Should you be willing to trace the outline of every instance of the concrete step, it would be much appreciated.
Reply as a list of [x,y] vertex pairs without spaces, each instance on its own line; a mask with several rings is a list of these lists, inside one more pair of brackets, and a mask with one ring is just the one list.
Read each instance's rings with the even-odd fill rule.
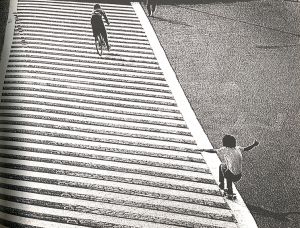
[[[6,103],[10,99],[19,99],[25,98],[29,100],[33,100],[39,102],[47,101],[48,102],[58,101],[62,103],[71,104],[75,106],[79,104],[86,105],[91,105],[110,108],[111,107],[115,107],[122,108],[139,110],[140,109],[160,112],[171,113],[179,113],[178,107],[168,106],[162,106],[157,105],[138,102],[139,103],[123,101],[114,100],[116,101],[111,101],[107,99],[101,99],[91,98],[87,99],[72,95],[54,94],[53,95],[45,92],[39,92],[38,94],[33,91],[23,91],[18,93],[16,92],[3,92],[2,99],[6,99]],[[176,124],[173,126],[182,127],[186,127],[186,124]]]
[[181,120],[181,118],[173,118],[178,116],[166,113],[168,115],[163,115],[160,113],[146,111],[142,112],[139,110],[125,109],[121,110],[119,108],[111,107],[102,107],[96,108],[92,106],[75,105],[69,105],[68,101],[66,104],[53,102],[45,100],[32,101],[31,99],[27,100],[23,98],[18,99],[2,99],[2,104],[1,108],[3,115],[9,115],[3,113],[13,113],[12,116],[23,115],[28,117],[33,116],[36,118],[41,118],[37,116],[44,112],[44,119],[50,119],[55,113],[57,117],[68,118],[74,118],[77,116],[88,122],[102,122],[101,126],[113,126],[117,127],[128,126],[123,128],[157,132],[166,132],[171,134],[186,135],[190,135],[189,131],[181,126],[183,123],[178,122],[177,123],[168,122],[169,119]]
[[[110,16],[109,18],[109,22],[112,23],[118,24],[120,26],[124,25],[125,26],[141,27],[141,25],[139,21],[125,20],[121,19],[117,17]],[[79,25],[81,23],[89,24],[90,22],[86,20],[84,21],[77,20],[79,19],[77,18],[71,17],[67,17],[53,14],[47,17],[46,18],[50,20],[69,21],[73,21],[77,23],[79,21]],[[32,13],[26,12],[19,13],[18,11],[18,16],[19,20],[26,19],[34,19],[36,16],[34,15],[33,17]],[[43,21],[42,13],[41,15],[37,15],[40,16],[42,16],[41,17]]]
[[[78,72],[92,74],[97,74],[112,75],[130,77],[154,77],[160,75],[153,72],[136,70],[132,69],[131,71],[126,71],[126,68],[122,67],[105,66],[100,65],[96,68],[87,68],[84,66],[81,67],[74,63],[74,64],[70,63],[66,65],[62,63],[49,61],[44,61],[41,63],[37,60],[33,61],[25,62],[19,61],[9,62],[8,70],[12,70],[14,69],[17,71],[26,69],[30,70],[37,69],[49,70],[53,71],[55,70],[63,73]],[[152,90],[158,92],[163,91],[162,89]],[[166,91],[167,93],[171,93],[170,91]]]
[[[86,173],[82,176],[80,172],[76,177],[76,172],[72,172],[62,171],[58,174],[52,173],[51,172],[56,170],[47,169],[49,172],[45,173],[39,171],[46,170],[42,167],[33,167],[22,165],[4,164],[5,167],[0,167],[0,175],[1,179],[11,179],[23,181],[42,183],[61,186],[73,187],[81,189],[89,189],[99,191],[110,192],[120,194],[125,194],[133,196],[139,196],[157,199],[162,199],[193,204],[198,204],[203,205],[203,201],[210,202],[210,206],[222,208],[228,208],[221,194],[218,189],[204,189],[199,188],[198,191],[192,192],[194,191],[176,190],[175,187],[177,186],[169,185],[169,188],[147,186],[140,184],[132,184],[92,178],[92,176]],[[166,187],[167,187],[167,184],[162,184]],[[68,175],[62,174],[64,173],[68,173]]]
[[[8,179],[3,179],[0,183],[0,187],[6,190],[17,190],[23,192],[36,193],[51,196],[59,196],[67,198],[77,199],[96,202],[107,203],[141,208],[150,209],[156,208],[157,210],[175,213],[192,215],[196,216],[205,217],[213,217],[221,219],[219,220],[234,221],[231,212],[227,208],[217,207],[211,207],[211,204],[203,205],[172,201],[173,202],[163,199],[150,199],[146,197],[138,196],[130,196],[132,195],[124,196],[123,194],[113,193],[108,193],[101,191],[90,190],[88,193],[82,189],[75,189],[71,187],[65,186],[61,186],[58,192],[55,185],[40,183],[35,184],[34,189],[29,182],[25,181],[16,181],[16,183]],[[217,201],[218,197],[215,197],[216,201]],[[217,202],[215,206],[219,206]]]
[[0,124],[5,124],[13,126],[14,125],[19,125],[49,128],[67,130],[77,131],[90,133],[119,136],[122,137],[137,138],[153,140],[165,141],[172,142],[177,142],[185,144],[195,144],[195,140],[191,137],[188,138],[183,136],[179,137],[170,137],[169,135],[154,133],[156,134],[145,134],[148,132],[135,131],[137,130],[119,129],[115,130],[114,128],[108,127],[103,127],[102,126],[100,130],[98,125],[94,125],[95,122],[80,121],[80,120],[77,121],[73,119],[59,118],[36,119],[34,115],[26,117],[28,118],[16,117],[16,115],[5,117],[6,115],[1,113]]
[[[88,4],[84,4],[84,2],[77,3],[73,1],[73,2],[53,1],[47,1],[46,3],[43,1],[25,1],[23,0],[19,2],[20,7],[21,6],[27,6],[26,4],[30,3],[30,5],[40,8],[41,7],[47,8],[48,6],[51,7],[58,7],[61,9],[70,9],[76,10],[76,12],[81,10],[83,11],[87,11],[87,10],[91,11],[91,5],[93,8],[93,5],[89,3]],[[109,9],[116,11],[134,13],[135,15],[135,12],[131,6],[132,5],[118,4],[111,4],[107,3],[103,4],[100,3],[102,9],[108,10]]]
[[[58,87],[61,84],[76,86],[85,87],[87,91],[89,90],[101,88],[101,92],[109,92],[105,90],[104,84],[100,83],[103,81],[113,82],[121,82],[128,85],[135,84],[154,86],[168,87],[168,85],[165,81],[160,78],[152,77],[131,77],[110,75],[101,75],[86,74],[82,75],[70,74],[57,74],[50,72],[47,75],[45,71],[31,71],[29,72],[25,72],[22,74],[15,72],[12,75],[9,71],[6,78],[7,79],[6,83],[8,86],[16,81],[26,84],[26,82],[41,82],[39,83],[47,82],[51,82]],[[174,100],[172,96],[168,95],[162,95],[148,94],[144,92],[146,97],[153,97],[170,100]],[[126,94],[126,89],[120,91],[121,94]],[[136,95],[140,93],[135,92],[130,93],[127,94]],[[143,87],[140,87],[140,90],[143,90]],[[136,88],[138,91],[139,87]]]
[[[6,93],[25,91],[30,91],[43,92],[51,94],[51,93],[60,94],[80,96],[83,96],[87,98],[91,97],[92,98],[109,99],[113,101],[115,100],[136,102],[153,104],[169,106],[176,106],[176,103],[172,100],[166,100],[154,98],[147,98],[133,95],[115,94],[111,92],[101,92],[101,90],[97,88],[90,88],[74,86],[70,85],[66,85],[65,89],[62,87],[66,84],[50,83],[46,83],[42,81],[38,80],[28,80],[24,81],[20,80],[15,82],[17,82],[19,86],[15,86],[14,81],[7,81],[3,87],[3,91],[8,92]],[[79,89],[86,89],[83,92]],[[36,88],[31,87],[36,85]]]
[[[60,175],[74,176],[101,180],[155,187],[172,189],[198,193],[206,193],[214,195],[215,191],[209,191],[211,183],[207,183],[191,181],[187,176],[177,174],[183,172],[187,174],[195,172],[195,171],[179,170],[162,167],[155,167],[131,163],[130,168],[126,168],[126,164],[119,162],[108,161],[92,159],[74,157],[58,155],[27,152],[25,154],[21,151],[11,151],[10,149],[11,154],[1,153],[1,166],[12,169],[19,169],[37,172],[50,173],[56,173]],[[209,181],[212,174],[205,173],[205,168],[198,167],[197,173],[199,177],[205,178]],[[75,160],[70,160],[71,158]]]
[[[84,54],[86,53],[76,53],[67,50],[63,51],[55,50],[57,51],[50,50],[43,48],[41,48],[38,50],[29,47],[25,49],[27,50],[20,50],[16,51],[16,49],[11,50],[11,55],[18,55],[31,54],[36,54],[50,56],[56,55],[70,57],[74,57],[84,59],[90,59],[90,57],[86,55]],[[109,53],[105,53],[105,60],[99,59],[99,61],[105,61],[110,60],[122,62],[127,62],[125,63],[132,64],[141,65],[145,67],[152,67],[157,68],[158,66],[156,61],[151,59],[143,58],[139,58],[136,56],[129,56],[124,55],[116,56],[110,55],[110,51]]]
[[[79,40],[72,37],[67,37],[67,36],[62,39],[63,38],[51,37],[46,37],[35,35],[37,36],[26,35],[26,50],[30,49],[29,43],[30,44],[42,44],[41,47],[42,49],[43,44],[48,44],[55,43],[58,45],[65,46],[66,44],[67,43],[72,41],[72,44],[75,44],[82,47],[89,46],[92,44],[94,45],[94,37],[89,37],[86,39]],[[131,42],[129,37],[123,37],[123,39],[118,38],[120,37],[115,38],[114,36],[110,36],[109,41],[110,45],[112,45],[117,48],[123,47],[125,48],[146,49],[151,49],[150,45],[146,42],[141,40],[142,41],[136,40],[132,41]],[[13,44],[19,45],[22,41],[21,37],[15,37],[15,39],[13,39]],[[156,63],[157,65],[157,60]]]
[[107,152],[99,154],[99,151],[88,150],[86,149],[75,152],[67,148],[56,150],[53,148],[50,149],[46,147],[41,148],[36,145],[30,144],[22,145],[15,145],[7,143],[0,145],[1,153],[7,153],[7,151],[21,151],[25,156],[30,152],[38,154],[61,155],[65,157],[68,156],[71,158],[83,158],[100,160],[107,161],[119,162],[123,163],[144,165],[158,167],[163,167],[173,169],[177,169],[191,171],[196,171],[200,168],[208,168],[205,164],[203,159],[199,158],[194,158],[194,160],[189,160],[189,158],[183,157],[175,157],[175,156],[167,158],[163,157],[153,157],[141,154],[136,155],[134,154],[128,154],[117,152]]
[[[159,75],[162,72],[158,66],[155,67],[151,65],[151,66],[144,64],[129,63],[122,61],[118,61],[103,59],[98,59],[100,60],[94,59],[92,60],[87,57],[89,56],[84,56],[87,58],[65,57],[67,56],[62,57],[58,57],[54,55],[43,55],[31,53],[29,54],[13,54],[10,56],[11,62],[18,61],[19,61],[25,58],[29,61],[36,61],[34,60],[43,58],[46,61],[58,61],[62,62],[66,61],[74,63],[78,63],[78,65],[82,66],[86,64],[89,64],[89,66],[85,66],[86,68],[99,67],[99,65],[103,65],[103,67],[109,67],[114,66],[117,68],[121,67],[125,67],[130,71],[148,72]],[[164,82],[165,86],[167,86],[166,82],[165,84]]]
[[[89,28],[90,32],[91,30],[91,26],[89,27],[87,27],[87,22],[85,21],[76,21],[76,24],[74,24],[74,20],[70,19],[61,19],[58,21],[54,18],[40,18],[38,22],[32,17],[27,17],[24,15],[21,20],[22,20],[22,24],[47,24],[52,25],[53,22],[59,26],[66,25],[66,27],[72,26],[72,25],[77,27],[78,28],[85,28],[83,29]],[[143,27],[138,23],[129,24],[127,23],[122,23],[120,20],[112,19],[110,22],[109,28],[113,28],[123,30],[127,30],[127,31],[131,29],[139,31],[143,31]]]
[[[198,163],[205,163],[204,159],[200,153],[189,153],[166,150],[157,150],[150,148],[139,148],[139,150],[127,149],[121,149],[117,147],[113,148],[94,146],[87,144],[73,144],[67,143],[59,145],[51,144],[52,143],[42,145],[43,149],[39,144],[40,140],[31,140],[31,142],[26,142],[20,138],[20,142],[6,141],[1,141],[0,148],[4,149],[26,151],[39,153],[43,153],[56,154],[65,156],[80,157],[94,159],[99,159],[107,161],[117,161],[121,162],[126,163],[127,159],[139,161],[139,164],[146,164],[151,165],[161,161],[164,163],[174,164],[185,165],[196,167],[198,166]],[[158,167],[160,166],[154,165]]]
[[[74,14],[74,13],[69,11],[67,12],[58,12],[55,10],[40,10],[34,9],[34,15],[41,17],[57,18],[57,19],[61,18],[77,20],[84,21],[88,24],[90,24],[90,21],[91,13],[78,14]],[[140,24],[139,20],[135,16],[131,16],[115,13],[108,13],[107,16],[109,21],[113,19],[118,20],[122,20],[127,22],[127,24]],[[32,15],[33,10],[28,8],[18,12],[18,17],[19,15],[21,16],[30,14]],[[56,15],[59,13],[59,16]]]
[[[101,86],[103,81],[105,81],[105,78],[116,78],[115,82],[119,81],[116,79],[122,79],[133,80],[135,85],[136,81],[142,82],[140,81],[154,80],[164,84],[165,78],[161,75],[136,74],[128,74],[126,71],[125,74],[120,74],[113,72],[109,73],[109,72],[105,70],[99,71],[93,70],[95,71],[81,69],[84,73],[79,71],[67,72],[60,72],[54,69],[45,69],[47,70],[39,69],[13,69],[10,64],[7,73],[7,78],[12,79],[15,75],[17,79],[22,78],[23,74],[29,77],[31,74],[33,79],[36,75],[42,78],[45,75],[49,75],[50,79],[60,81],[56,78],[61,78],[61,82],[64,79],[68,81],[76,81],[81,79],[80,83],[82,84],[83,79],[90,82],[94,85]],[[150,92],[146,91],[148,87],[135,87],[133,91],[143,90],[139,91],[146,94]],[[169,91],[166,91],[165,94],[161,94],[158,96],[167,97],[174,97]],[[111,82],[115,85],[112,87],[120,88],[117,83]],[[104,84],[109,87],[108,83]],[[54,77],[58,75],[60,77]],[[151,93],[154,96],[155,93]],[[126,88],[123,89],[126,90]]]
[[101,135],[100,139],[99,134],[90,132],[84,132],[76,131],[70,127],[69,131],[60,129],[59,131],[51,128],[46,128],[29,126],[15,125],[13,130],[4,124],[1,125],[1,126],[1,130],[6,136],[10,135],[11,136],[22,134],[35,135],[42,138],[49,137],[70,139],[77,140],[84,140],[97,143],[118,144],[126,146],[132,146],[141,147],[162,149],[166,149],[178,151],[193,151],[197,150],[197,145],[172,142],[152,140],[146,140],[134,138],[121,137],[109,135]]
[[[64,197],[52,195],[40,194],[33,193],[21,191],[11,190],[12,197],[6,195],[0,196],[0,198],[4,200],[8,200],[12,202],[16,202],[28,204],[30,201],[32,205],[41,205],[42,202],[46,203],[47,201],[53,205],[53,202],[55,202],[57,206],[63,206],[66,210],[77,211],[89,211],[96,214],[110,215],[112,213],[117,217],[127,217],[136,216],[133,214],[125,216],[125,211],[131,211],[135,210],[135,213],[142,215],[139,220],[150,221],[149,214],[153,216],[158,214],[152,212],[153,210],[142,207],[138,207],[116,204],[106,203],[102,202],[100,206],[98,202],[89,201],[80,199],[72,199],[72,204],[70,204],[69,199]],[[206,217],[210,218],[219,216],[211,213],[202,213],[197,211],[193,211],[196,213],[191,213],[192,211],[185,210],[190,214],[184,214],[175,212],[177,216],[184,218],[193,216],[200,217]],[[230,214],[226,217],[220,217],[219,215],[220,220],[231,221],[233,220]],[[175,213],[170,211],[162,210],[159,212],[169,217],[169,213]],[[201,208],[205,210],[204,207]],[[144,216],[147,214],[149,216]],[[166,221],[167,224],[170,223]],[[97,211],[96,213],[93,211]]]
[[[57,20],[55,24],[52,23],[56,20],[52,19],[53,20],[38,21],[31,19],[25,19],[27,20],[22,19],[22,28],[29,28],[33,27],[38,28],[44,29],[43,28],[51,26],[52,29],[58,29],[62,31],[67,31],[72,30],[75,32],[83,32],[91,33],[92,31],[91,25],[87,26],[87,22],[78,23],[74,24],[74,22],[70,21],[64,21],[62,20],[58,21]],[[124,34],[139,34],[145,37],[145,33],[142,27],[138,25],[125,25],[121,26],[117,24],[111,22],[109,26],[108,24],[106,27],[107,32],[113,31],[124,32]]]
[[106,12],[111,24],[107,29],[109,41],[112,47],[110,53],[105,50],[101,58],[96,51],[90,22],[90,18],[93,8],[94,2],[43,0],[18,0],[18,28],[15,32],[1,100],[0,113],[0,224],[10,227],[159,227],[237,227],[236,222],[197,146],[194,138],[189,130],[166,79],[167,75],[162,71],[139,19],[131,5],[113,4],[100,4]]

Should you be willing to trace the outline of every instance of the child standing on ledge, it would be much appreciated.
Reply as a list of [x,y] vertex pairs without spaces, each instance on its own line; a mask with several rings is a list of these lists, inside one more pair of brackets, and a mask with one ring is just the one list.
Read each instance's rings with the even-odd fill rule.
[[221,161],[221,165],[219,167],[219,182],[220,182],[219,186],[221,190],[224,190],[224,178],[226,178],[227,182],[228,194],[228,198],[233,198],[234,194],[232,188],[232,182],[236,182],[240,180],[242,175],[242,152],[250,150],[259,144],[255,139],[253,144],[247,147],[236,146],[236,138],[230,135],[225,135],[223,138],[223,146],[219,149],[200,149],[200,151],[212,153],[217,153],[217,154]]

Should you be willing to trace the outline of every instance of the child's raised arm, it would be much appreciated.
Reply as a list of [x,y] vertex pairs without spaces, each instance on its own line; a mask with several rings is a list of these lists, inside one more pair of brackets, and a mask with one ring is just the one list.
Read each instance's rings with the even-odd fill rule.
[[199,151],[204,152],[213,153],[217,153],[217,150],[215,149],[199,149]]
[[256,146],[259,145],[259,142],[255,140],[253,144],[249,146],[244,148],[244,151],[248,151],[252,149]]

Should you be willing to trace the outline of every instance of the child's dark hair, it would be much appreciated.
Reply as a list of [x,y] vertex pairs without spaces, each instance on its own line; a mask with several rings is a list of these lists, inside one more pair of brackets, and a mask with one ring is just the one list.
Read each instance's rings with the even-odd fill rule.
[[100,5],[98,3],[94,5],[94,10],[99,9],[100,9]]
[[236,147],[236,141],[235,137],[234,137],[230,135],[225,135],[222,140],[223,142],[223,146],[232,148]]

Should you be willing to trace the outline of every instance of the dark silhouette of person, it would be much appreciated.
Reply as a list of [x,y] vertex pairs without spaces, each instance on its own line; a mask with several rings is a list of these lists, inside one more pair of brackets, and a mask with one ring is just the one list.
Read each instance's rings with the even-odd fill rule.
[[156,11],[158,0],[147,0],[147,5],[148,15],[153,17],[154,16],[154,12]]
[[91,21],[93,32],[95,39],[101,34],[101,35],[104,40],[106,44],[108,52],[110,49],[110,47],[108,41],[107,34],[104,23],[102,19],[103,16],[105,20],[108,25],[110,25],[110,24],[106,15],[106,14],[101,8],[99,4],[95,4],[94,6],[94,10],[92,14]]

